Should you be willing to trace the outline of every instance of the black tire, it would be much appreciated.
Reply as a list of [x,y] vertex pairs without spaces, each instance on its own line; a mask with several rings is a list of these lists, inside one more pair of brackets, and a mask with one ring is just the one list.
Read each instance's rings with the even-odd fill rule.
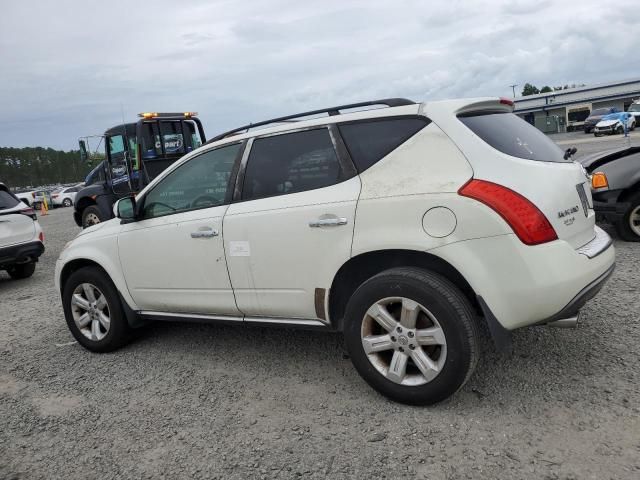
[[623,134],[624,132],[624,128],[621,126],[620,126],[616,128],[615,133],[618,134]]
[[[120,298],[115,287],[104,271],[96,267],[84,267],[72,273],[63,287],[62,301],[65,318],[69,329],[76,340],[87,349],[94,352],[109,352],[117,349],[129,342],[132,336],[131,328],[128,323],[121,304]],[[84,283],[88,283],[95,286],[105,297],[110,320],[109,328],[104,338],[97,340],[92,340],[84,335],[75,323],[72,310],[72,298],[75,288]]]
[[[95,205],[90,205],[83,210],[82,215],[82,223],[83,229],[106,220],[108,219],[104,218],[99,208]],[[97,219],[97,221],[93,220]]]
[[632,242],[640,242],[640,237],[631,227],[631,215],[640,208],[640,192],[636,192],[624,201],[630,205],[616,224],[616,229],[621,239]]
[[30,263],[22,264],[12,266],[7,269],[7,273],[14,279],[18,280],[19,279],[23,279],[31,277],[35,271],[36,265],[34,261]]
[[[359,287],[349,300],[346,311],[344,333],[347,350],[356,369],[366,382],[379,392],[391,399],[402,403],[416,405],[427,405],[439,402],[451,396],[463,386],[473,373],[479,357],[478,328],[473,310],[465,296],[447,279],[437,274],[417,268],[404,267],[387,270],[369,279]],[[428,309],[438,321],[446,340],[446,357],[439,373],[431,380],[421,385],[413,386],[400,385],[388,379],[374,367],[364,350],[361,335],[366,313],[370,307],[382,299],[391,297],[403,297],[413,300]],[[411,359],[407,365],[418,371]]]
[[73,203],[71,199],[69,198],[65,198],[62,203],[62,204],[64,207],[68,207],[72,206]]

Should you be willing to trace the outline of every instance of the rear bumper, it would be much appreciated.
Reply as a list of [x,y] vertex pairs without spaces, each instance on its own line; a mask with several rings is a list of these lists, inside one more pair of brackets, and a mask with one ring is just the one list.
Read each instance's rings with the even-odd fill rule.
[[38,241],[8,247],[0,248],[0,268],[4,268],[19,263],[26,263],[32,261],[36,261],[43,253],[45,249],[43,243]]
[[475,292],[484,302],[483,309],[488,309],[500,326],[507,330],[550,322],[564,315],[569,316],[597,293],[611,273],[615,260],[615,250],[608,235],[596,226],[597,235],[591,242],[577,250],[565,241],[559,240],[536,246],[526,246],[512,234],[454,243],[431,251],[451,264],[463,275]]

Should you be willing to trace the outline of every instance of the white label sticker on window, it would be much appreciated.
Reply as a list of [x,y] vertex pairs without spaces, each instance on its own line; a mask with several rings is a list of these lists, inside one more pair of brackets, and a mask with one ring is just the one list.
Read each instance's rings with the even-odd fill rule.
[[248,241],[229,241],[229,256],[234,257],[234,256],[239,257],[237,256],[244,257],[250,257],[250,246]]

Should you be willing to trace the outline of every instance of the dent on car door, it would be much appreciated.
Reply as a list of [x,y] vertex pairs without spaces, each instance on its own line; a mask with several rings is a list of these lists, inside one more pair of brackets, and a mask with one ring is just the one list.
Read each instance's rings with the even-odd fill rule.
[[224,217],[225,246],[230,275],[238,307],[250,319],[254,317],[280,317],[286,319],[325,319],[324,300],[335,273],[350,256],[356,203],[360,190],[360,178],[352,172],[345,171],[342,158],[336,153],[330,132],[327,127],[255,138],[245,159],[241,198],[230,206]]
[[222,238],[222,220],[230,199],[230,178],[241,147],[239,143],[205,152],[191,159],[167,175],[140,200],[142,206],[141,218],[135,222],[123,225],[119,238],[119,253],[129,292],[139,308],[146,311],[186,314],[238,315],[227,269]]

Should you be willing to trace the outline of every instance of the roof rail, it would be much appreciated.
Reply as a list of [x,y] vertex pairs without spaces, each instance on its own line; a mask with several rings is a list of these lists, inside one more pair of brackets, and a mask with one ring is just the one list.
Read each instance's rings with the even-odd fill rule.
[[416,103],[412,101],[404,98],[390,98],[343,105],[326,108],[299,113],[250,124],[227,131],[212,138],[207,143],[211,143],[239,133],[243,131],[249,131],[249,129],[270,124],[287,122],[299,118],[325,113],[331,116],[340,115],[342,110],[352,109],[369,106],[384,105],[388,107],[394,107],[412,105]]

